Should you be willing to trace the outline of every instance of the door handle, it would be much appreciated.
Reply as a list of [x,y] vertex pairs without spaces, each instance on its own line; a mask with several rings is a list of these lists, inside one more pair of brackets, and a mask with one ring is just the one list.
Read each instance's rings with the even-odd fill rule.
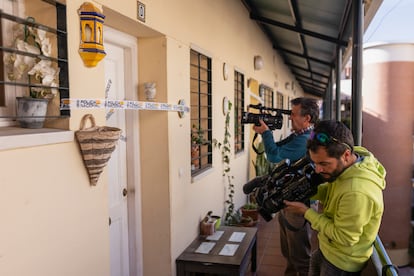
[[122,192],[122,193],[124,197],[127,196],[128,192],[126,188],[124,188]]
[[111,217],[109,217],[109,227],[111,224]]

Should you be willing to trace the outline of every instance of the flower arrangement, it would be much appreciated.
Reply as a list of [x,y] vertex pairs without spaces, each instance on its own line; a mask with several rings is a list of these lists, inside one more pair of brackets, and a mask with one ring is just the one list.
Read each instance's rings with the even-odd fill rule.
[[[47,32],[39,28],[32,27],[27,25],[17,25],[14,29],[13,48],[17,50],[15,53],[9,53],[5,55],[5,65],[8,79],[11,81],[21,80],[27,77],[30,85],[30,97],[35,98],[41,98],[52,99],[58,92],[58,84],[57,80],[59,72],[59,69],[55,63],[44,57],[50,57],[52,49],[50,41],[46,34]],[[30,17],[26,20],[30,22],[34,22],[34,18]],[[20,51],[24,54],[19,54]]]

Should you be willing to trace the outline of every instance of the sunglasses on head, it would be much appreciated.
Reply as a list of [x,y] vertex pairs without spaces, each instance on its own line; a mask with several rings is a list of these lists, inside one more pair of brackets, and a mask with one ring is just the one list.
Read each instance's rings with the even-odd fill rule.
[[311,132],[310,137],[311,140],[316,140],[321,144],[325,146],[333,142],[338,143],[336,144],[341,144],[345,146],[352,151],[352,150],[351,146],[346,143],[342,142],[335,138],[325,133],[319,133]]

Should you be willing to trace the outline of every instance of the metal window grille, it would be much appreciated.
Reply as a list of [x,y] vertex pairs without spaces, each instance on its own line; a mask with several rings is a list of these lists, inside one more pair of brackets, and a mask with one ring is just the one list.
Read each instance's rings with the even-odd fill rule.
[[264,85],[261,85],[260,90],[263,90],[263,94],[264,104],[265,107],[274,107],[274,93],[272,89],[271,88]]
[[[5,68],[5,56],[15,54],[29,58],[37,56],[29,52],[19,50],[7,44],[10,39],[10,34],[15,34],[7,28],[12,28],[14,25],[26,28],[40,29],[46,31],[50,36],[53,51],[51,56],[41,56],[42,59],[49,60],[57,65],[59,69],[59,85],[58,89],[60,98],[69,98],[68,60],[67,44],[66,11],[66,5],[54,0],[38,0],[39,9],[51,15],[48,20],[43,14],[36,17],[36,14],[31,14],[26,18],[22,18],[14,14],[8,13],[0,10],[0,54],[1,58],[0,63],[0,107],[4,107],[9,105],[14,106],[14,97],[27,94],[27,90],[32,87],[49,88],[47,86],[31,83],[29,77],[21,80],[9,80]],[[54,114],[60,113],[60,116],[70,116],[70,110],[57,110]],[[2,118],[14,118],[14,111],[0,114]],[[59,109],[59,103],[53,107]],[[50,117],[60,117],[58,116],[47,116]]]
[[282,93],[278,92],[277,91],[276,102],[276,108],[280,109],[284,109],[284,97]]
[[234,96],[235,94],[234,103],[234,117],[235,121],[234,126],[234,149],[235,153],[241,152],[244,150],[244,146],[245,138],[244,140],[245,129],[244,124],[241,123],[241,118],[244,106],[244,75],[236,71],[235,70],[234,81]]
[[191,125],[191,166],[192,176],[196,175],[205,170],[212,167],[212,92],[212,85],[211,81],[212,77],[211,70],[211,58],[208,57],[193,50],[191,50],[190,55],[190,101],[191,113],[190,117]]

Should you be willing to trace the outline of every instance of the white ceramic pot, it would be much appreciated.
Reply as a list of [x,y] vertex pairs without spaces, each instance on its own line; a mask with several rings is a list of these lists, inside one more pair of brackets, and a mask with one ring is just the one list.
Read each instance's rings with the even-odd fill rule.
[[17,103],[17,120],[22,128],[42,128],[44,123],[47,111],[48,99],[42,99],[26,97],[16,97]]
[[144,82],[145,93],[147,101],[154,101],[156,94],[156,83],[152,82],[146,82],[145,84]]

